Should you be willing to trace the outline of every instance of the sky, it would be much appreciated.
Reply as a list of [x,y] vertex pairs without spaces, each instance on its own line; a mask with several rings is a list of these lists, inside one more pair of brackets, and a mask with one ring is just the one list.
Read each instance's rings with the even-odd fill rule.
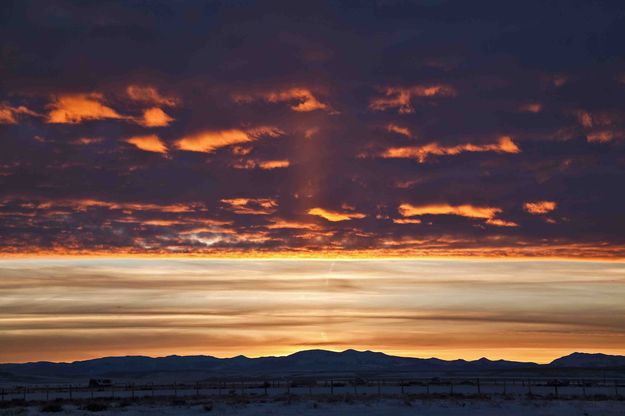
[[263,2],[157,1],[92,2],[56,1],[2,1],[0,12],[0,249],[3,254],[123,253],[150,254],[200,253],[207,255],[332,254],[581,257],[622,258],[625,239],[625,194],[619,191],[625,178],[625,64],[622,40],[625,36],[625,8],[620,1],[534,1],[513,3],[494,1]]
[[625,263],[580,261],[423,259],[419,260],[201,259],[38,258],[2,260],[0,271],[0,363],[40,360],[67,361],[114,355],[148,355],[152,356],[206,354],[223,357],[283,355],[306,349],[320,348],[340,351],[352,348],[406,356],[474,359],[483,358],[546,362],[575,351],[625,354]]
[[[615,295],[622,293],[620,278],[625,252],[625,126],[625,6],[622,1],[566,0],[504,2],[491,0],[265,1],[142,1],[7,0],[0,2],[0,288],[0,360],[64,359],[126,353],[278,354],[318,345],[330,348],[361,347],[419,356],[528,358],[546,360],[575,348],[625,352]],[[507,343],[509,333],[522,340],[517,349]],[[310,307],[308,295],[324,301]]]

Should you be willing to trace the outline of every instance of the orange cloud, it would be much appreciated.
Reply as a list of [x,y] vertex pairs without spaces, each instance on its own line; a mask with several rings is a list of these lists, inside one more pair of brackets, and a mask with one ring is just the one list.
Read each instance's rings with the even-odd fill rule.
[[237,214],[252,215],[268,215],[274,213],[278,205],[276,200],[269,198],[232,198],[230,199],[222,199],[221,202],[227,205],[229,210]]
[[424,215],[453,215],[471,218],[486,219],[493,219],[498,213],[502,212],[502,209],[494,207],[481,207],[468,204],[459,205],[439,204],[433,204],[416,206],[408,203],[403,203],[399,206],[398,210],[401,215],[405,217],[419,216]]
[[39,116],[41,115],[31,110],[24,106],[12,107],[7,105],[1,104],[0,107],[0,124],[17,124],[17,114],[24,114],[34,116]]
[[591,132],[586,135],[587,142],[594,142],[603,143],[608,142],[613,140],[622,139],[625,137],[625,131],[615,130],[601,130],[599,131]]
[[103,102],[104,98],[102,94],[96,93],[88,94],[76,94],[62,95],[56,98],[54,102],[49,105],[50,111],[48,115],[48,123],[75,124],[87,120],[118,119],[127,119],[128,117],[123,116],[110,107],[106,106]]
[[200,152],[212,152],[220,148],[236,144],[248,143],[256,140],[262,136],[276,137],[284,133],[275,127],[266,127],[263,126],[245,131],[239,129],[221,130],[213,131],[209,130],[181,138],[175,142],[176,147],[181,150]]
[[285,168],[290,166],[290,164],[289,160],[272,160],[270,161],[263,161],[258,163],[258,166],[262,169],[269,170],[279,168]]
[[412,133],[411,132],[408,128],[399,126],[395,124],[391,123],[386,126],[386,130],[390,132],[399,134],[408,137],[412,137]]
[[487,224],[496,226],[507,227],[518,227],[518,224],[514,222],[508,221],[503,220],[494,218],[495,219],[488,219],[486,222]]
[[392,222],[396,224],[420,224],[423,222],[419,219],[403,218],[399,219],[393,219]]
[[330,210],[323,209],[323,208],[316,207],[311,209],[306,212],[311,215],[319,216],[329,221],[334,222],[345,221],[353,219],[359,219],[367,217],[365,214],[354,212],[342,212]]
[[526,202],[524,205],[524,210],[529,213],[536,215],[545,214],[555,210],[557,206],[556,202],[552,201],[535,201],[533,202]]
[[150,152],[163,153],[167,153],[168,150],[166,146],[157,135],[152,134],[152,135],[139,136],[135,136],[127,139],[126,142],[134,145],[138,148],[142,150]]
[[143,114],[143,118],[137,120],[138,123],[146,127],[159,127],[168,126],[174,119],[164,112],[161,108],[154,107],[145,110]]
[[255,95],[236,95],[232,98],[237,102],[249,102],[254,100],[259,97],[271,103],[280,103],[284,102],[291,103],[291,110],[299,112],[307,112],[317,110],[330,110],[330,107],[326,104],[318,100],[309,89],[303,88],[292,88],[284,90],[271,92],[265,94]]
[[172,97],[168,97],[162,96],[154,87],[146,86],[129,85],[126,90],[127,94],[132,100],[157,105],[171,106],[172,107],[177,105],[179,101],[177,98]]
[[368,107],[373,110],[380,111],[397,108],[400,114],[406,114],[415,112],[410,101],[415,97],[421,97],[452,96],[456,95],[455,89],[448,85],[434,85],[424,86],[418,85],[410,87],[388,87],[383,90],[384,96],[372,99]]
[[456,155],[465,152],[483,152],[492,151],[500,153],[519,153],[521,150],[513,141],[509,136],[501,136],[496,144],[475,145],[470,143],[453,146],[442,146],[435,142],[420,146],[401,147],[389,148],[380,155],[384,158],[416,158],[420,163],[424,163],[429,155]]

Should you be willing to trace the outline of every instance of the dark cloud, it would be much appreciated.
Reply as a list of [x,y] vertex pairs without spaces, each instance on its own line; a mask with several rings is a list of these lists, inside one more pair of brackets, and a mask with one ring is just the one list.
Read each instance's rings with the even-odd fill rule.
[[[623,256],[625,198],[619,190],[625,178],[625,82],[625,56],[621,47],[625,7],[618,1],[532,1],[523,3],[434,1],[320,2],[84,2],[6,1],[0,7],[0,248],[4,252],[248,252],[366,252],[405,253]],[[402,206],[490,207],[500,210],[487,220],[451,212],[404,217],[398,209]],[[527,203],[552,201],[556,208],[540,214],[528,212]]]

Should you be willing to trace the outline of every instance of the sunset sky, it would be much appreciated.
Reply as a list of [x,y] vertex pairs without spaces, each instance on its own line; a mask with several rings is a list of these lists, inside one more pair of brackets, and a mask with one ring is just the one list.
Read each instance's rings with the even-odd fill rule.
[[282,354],[306,348],[366,348],[417,356],[548,360],[577,349],[625,353],[623,310],[625,267],[625,6],[619,1],[310,1],[16,1],[2,1],[0,8],[0,361],[65,360],[126,353],[246,355]]

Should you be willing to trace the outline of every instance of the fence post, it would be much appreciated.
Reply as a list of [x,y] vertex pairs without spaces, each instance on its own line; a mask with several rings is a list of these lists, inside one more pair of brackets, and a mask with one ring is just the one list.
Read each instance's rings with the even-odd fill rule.
[[617,396],[619,395],[618,388],[618,383],[616,379],[614,381],[614,388],[615,396],[619,397]]
[[477,387],[478,395],[481,395],[481,389],[480,380],[481,379],[477,378]]
[[554,384],[554,389],[555,397],[558,398],[558,382],[557,380]]

